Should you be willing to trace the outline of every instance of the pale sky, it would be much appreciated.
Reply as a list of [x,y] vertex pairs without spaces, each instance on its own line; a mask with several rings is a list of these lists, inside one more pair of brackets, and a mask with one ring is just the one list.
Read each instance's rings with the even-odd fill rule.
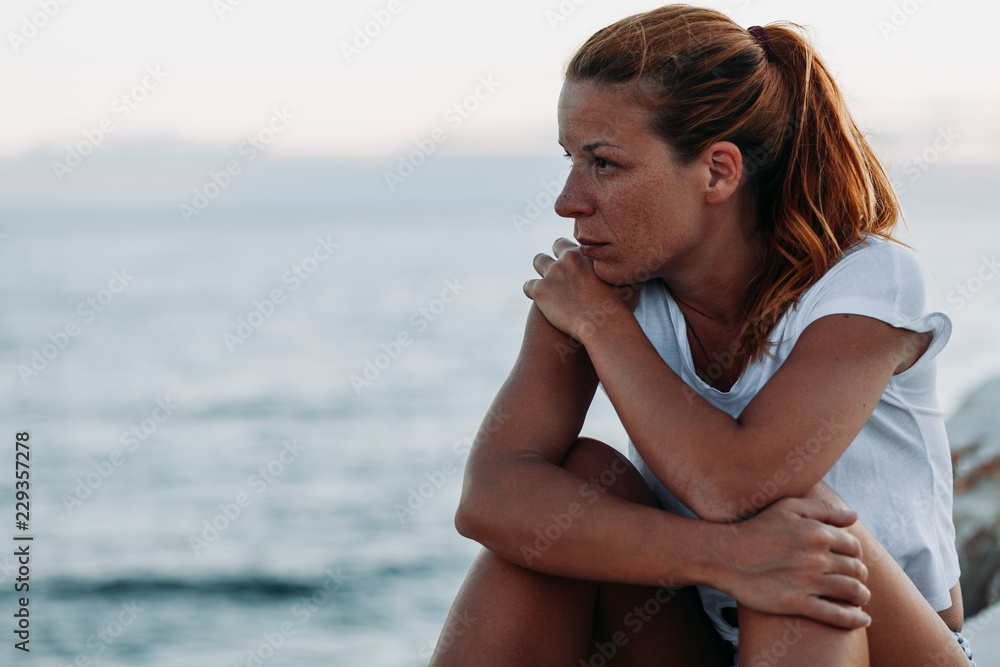
[[[446,133],[448,151],[555,153],[555,108],[563,66],[576,47],[601,26],[662,3],[627,0],[506,0],[502,3],[476,3],[465,0],[369,0],[354,2],[307,0],[6,0],[0,8],[0,91],[0,156],[10,157],[38,149],[56,151],[109,123],[108,145],[132,139],[167,139],[232,146],[268,124],[276,109],[294,117],[271,149],[278,155],[356,156],[379,159],[406,151],[438,129]],[[841,2],[774,0],[724,0],[702,4],[724,11],[745,27],[785,19],[814,27],[820,53],[832,69],[862,125],[920,146],[932,141],[937,131],[953,124],[965,139],[949,156],[956,160],[995,160],[1000,143],[1000,54],[995,33],[1000,20],[1000,4],[957,0],[849,0]],[[344,49],[369,22],[370,42],[345,57]],[[466,118],[452,109],[479,91]]]

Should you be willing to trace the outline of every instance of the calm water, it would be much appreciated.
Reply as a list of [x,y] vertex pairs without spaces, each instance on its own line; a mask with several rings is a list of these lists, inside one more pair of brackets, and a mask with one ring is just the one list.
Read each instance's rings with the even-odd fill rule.
[[[362,208],[221,206],[185,227],[171,205],[8,206],[0,220],[0,351],[4,454],[0,467],[0,596],[0,663],[61,666],[89,659],[95,665],[423,665],[477,546],[457,535],[452,525],[469,440],[514,358],[528,304],[519,285],[531,275],[530,259],[572,228],[549,212],[518,233],[509,219],[540,191],[541,175],[484,207],[452,208],[445,194],[368,213]],[[930,299],[954,318],[957,332],[940,359],[941,397],[950,411],[981,378],[999,372],[1000,280],[984,283],[959,305],[956,293],[1000,247],[996,205],[981,199],[956,201],[931,193],[913,201],[909,222],[936,281]],[[14,578],[13,437],[23,429],[31,432],[31,654],[13,651]],[[587,431],[623,447],[624,435],[607,404],[598,404]],[[401,511],[413,494],[425,496],[416,511]]]

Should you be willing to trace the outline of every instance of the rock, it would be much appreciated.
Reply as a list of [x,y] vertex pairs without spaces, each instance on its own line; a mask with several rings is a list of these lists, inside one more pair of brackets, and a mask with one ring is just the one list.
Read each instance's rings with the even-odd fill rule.
[[[947,422],[954,472],[954,514],[958,553],[962,573],[961,582],[966,617],[970,617],[1000,601],[1000,376],[978,387]],[[993,634],[1000,634],[1000,612],[998,612]]]
[[977,667],[1000,667],[1000,602],[982,611],[977,615],[966,620],[962,633],[969,640]]

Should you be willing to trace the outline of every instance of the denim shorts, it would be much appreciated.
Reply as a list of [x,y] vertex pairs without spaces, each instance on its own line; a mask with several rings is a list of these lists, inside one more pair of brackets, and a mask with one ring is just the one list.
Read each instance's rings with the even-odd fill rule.
[[960,632],[952,631],[958,641],[959,644],[965,654],[969,659],[973,667],[975,667],[972,650],[969,642]]
[[[969,659],[972,667],[975,667],[971,646],[968,640],[959,632],[953,631],[954,634],[962,650]],[[727,647],[732,653],[732,667],[738,667],[738,656],[734,645],[726,641]]]

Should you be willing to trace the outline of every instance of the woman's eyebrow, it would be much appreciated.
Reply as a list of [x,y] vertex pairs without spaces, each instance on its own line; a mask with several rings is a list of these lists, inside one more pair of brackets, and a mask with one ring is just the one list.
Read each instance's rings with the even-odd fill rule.
[[[591,153],[597,148],[603,146],[617,148],[622,148],[622,147],[604,140],[585,145],[580,149],[584,152]],[[559,145],[565,149],[564,143],[560,140]]]
[[583,151],[588,152],[592,152],[596,148],[604,146],[616,148],[620,148],[622,147],[611,143],[607,141],[599,141],[583,146],[582,149]]

